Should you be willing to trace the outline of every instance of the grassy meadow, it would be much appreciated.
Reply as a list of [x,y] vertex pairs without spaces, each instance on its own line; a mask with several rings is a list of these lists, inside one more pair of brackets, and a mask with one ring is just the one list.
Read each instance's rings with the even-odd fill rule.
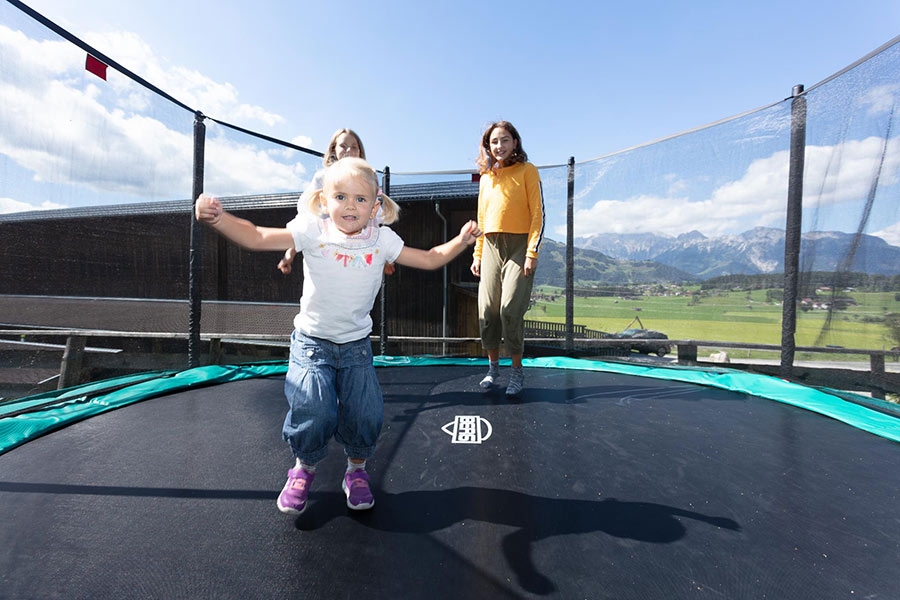
[[[781,345],[782,305],[767,300],[766,290],[747,291],[711,292],[707,295],[650,295],[626,297],[590,297],[576,296],[574,303],[574,324],[605,332],[617,332],[627,327],[638,316],[645,328],[662,331],[671,339],[684,339]],[[884,314],[900,311],[900,305],[893,292],[849,293],[858,304],[847,309],[833,312],[830,327],[825,328],[828,312],[824,310],[797,311],[796,346],[838,346],[855,349],[888,349],[899,345],[883,322]],[[536,302],[526,315],[527,319],[565,323],[565,300],[562,289],[543,287],[535,290]],[[730,355],[751,358],[772,358],[773,352],[727,349]],[[828,355],[828,360],[869,360],[863,355]],[[820,353],[798,354],[796,359],[824,358]],[[824,327],[826,332],[820,339]]]

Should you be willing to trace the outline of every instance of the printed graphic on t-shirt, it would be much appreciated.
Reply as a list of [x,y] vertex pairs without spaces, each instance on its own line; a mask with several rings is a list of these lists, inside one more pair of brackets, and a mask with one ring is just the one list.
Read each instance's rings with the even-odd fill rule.
[[321,255],[327,259],[332,259],[344,267],[357,268],[365,268],[372,265],[378,252],[377,244],[379,236],[379,227],[371,224],[358,233],[349,236],[339,231],[329,220],[322,224],[326,242],[319,245]]
[[356,252],[324,245],[321,248],[323,257],[328,258],[333,257],[333,259],[344,267],[363,268],[372,265],[375,256],[378,252],[377,250],[368,252]]

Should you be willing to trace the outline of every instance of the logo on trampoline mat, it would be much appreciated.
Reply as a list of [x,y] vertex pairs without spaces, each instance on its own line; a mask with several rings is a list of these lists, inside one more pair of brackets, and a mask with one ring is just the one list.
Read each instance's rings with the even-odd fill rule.
[[443,426],[441,430],[450,435],[454,444],[479,444],[488,439],[492,433],[492,427],[489,421],[479,416],[456,416],[453,421]]

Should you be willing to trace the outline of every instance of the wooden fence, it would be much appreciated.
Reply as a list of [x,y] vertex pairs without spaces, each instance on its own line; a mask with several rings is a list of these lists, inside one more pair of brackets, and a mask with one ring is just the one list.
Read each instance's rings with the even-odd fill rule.
[[[159,370],[179,370],[187,367],[186,333],[123,332],[102,330],[42,330],[19,329],[0,331],[0,363],[7,367],[0,370],[0,385],[9,389],[13,382],[29,394],[70,386],[100,378],[130,373]],[[886,357],[897,363],[898,351],[836,348],[797,347],[797,353],[864,355],[869,357],[868,369],[863,362],[858,369],[829,365],[827,361],[816,361],[814,365],[793,365],[788,379],[812,386],[867,393],[878,399],[895,398],[900,392],[900,371],[886,368]],[[233,334],[202,334],[204,346],[201,364],[222,364],[286,358],[289,350],[289,335]],[[640,360],[690,366],[718,366],[778,376],[783,376],[778,362],[742,362],[730,359],[724,364],[698,358],[701,348],[713,349],[721,357],[721,351],[744,349],[780,352],[780,346],[772,345],[696,340],[667,340],[668,345],[677,348],[677,360],[640,357]],[[561,336],[526,337],[526,354],[533,355],[528,348],[540,348],[551,354],[610,359],[609,352],[604,356],[603,350],[620,349],[611,359],[618,360],[631,356],[628,350],[635,340],[610,339],[583,328],[578,332],[585,335],[574,339],[576,350],[568,352],[562,345]],[[476,343],[478,338],[428,338],[393,336],[389,340],[395,347],[426,342],[437,342],[450,345]],[[21,368],[45,375],[38,380],[10,382],[8,376],[20,373]],[[123,350],[98,346],[97,341],[122,340]],[[54,339],[65,343],[27,342],[28,338]],[[373,336],[373,346],[378,349],[379,338]],[[550,327],[541,329],[542,334],[551,331]]]

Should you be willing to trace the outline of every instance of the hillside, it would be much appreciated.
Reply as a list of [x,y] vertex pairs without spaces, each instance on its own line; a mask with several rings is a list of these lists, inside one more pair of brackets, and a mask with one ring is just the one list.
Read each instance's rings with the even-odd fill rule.
[[[593,285],[599,283],[611,285],[696,282],[698,278],[682,270],[655,261],[614,259],[599,251],[575,247],[574,261],[574,283],[576,287]],[[534,285],[548,285],[564,287],[566,274],[566,245],[546,238],[543,243]]]

